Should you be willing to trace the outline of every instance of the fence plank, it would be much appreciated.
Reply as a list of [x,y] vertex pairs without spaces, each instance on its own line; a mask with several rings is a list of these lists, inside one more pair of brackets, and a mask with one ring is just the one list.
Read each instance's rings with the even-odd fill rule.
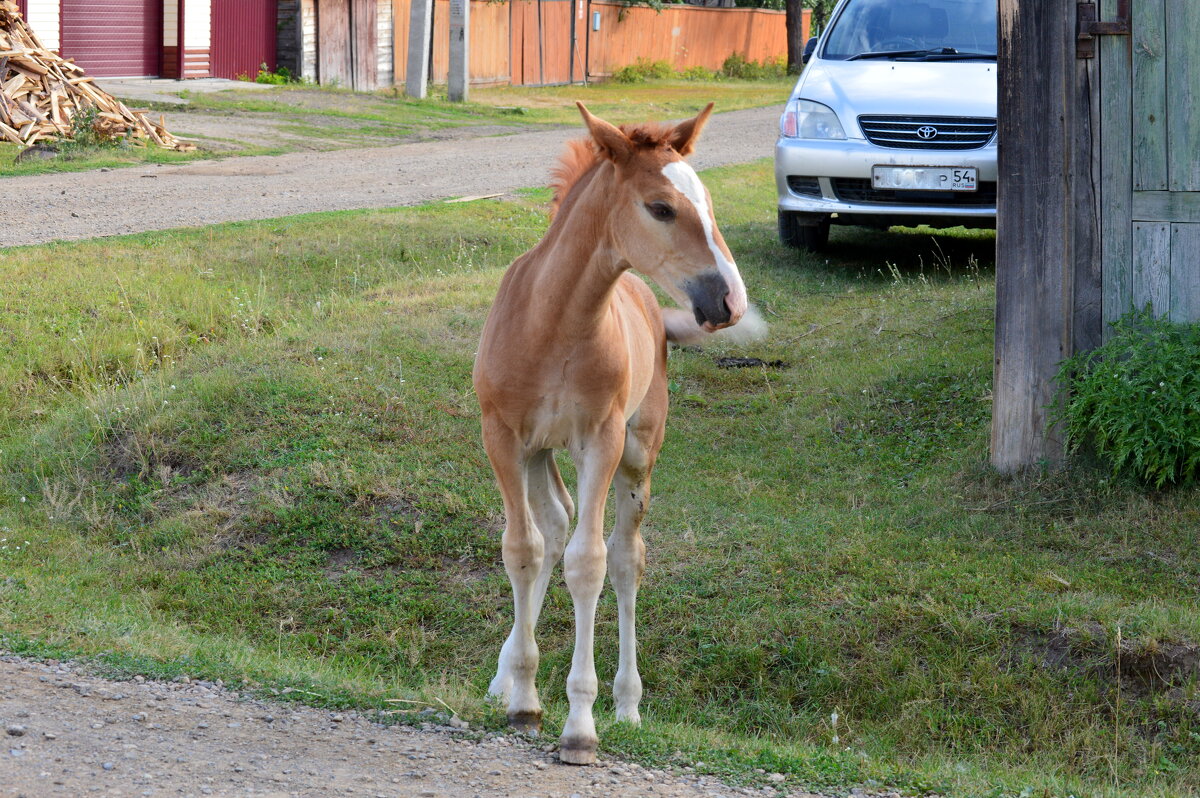
[[1141,0],[1133,9],[1133,66],[1134,88],[1133,93],[1134,111],[1134,190],[1161,190],[1167,188],[1167,134],[1166,59],[1165,0]]
[[1170,311],[1171,319],[1178,322],[1193,322],[1200,321],[1200,224],[1184,223],[1171,225],[1171,251],[1170,280],[1171,284]]
[[1200,89],[1196,84],[1200,69],[1200,54],[1197,50],[1197,43],[1200,39],[1200,5],[1194,0],[1167,0],[1167,37],[1166,58],[1171,67],[1167,75],[1167,104],[1171,110],[1168,121],[1168,136],[1170,189],[1174,191],[1200,191],[1200,115],[1194,112],[1200,104]]
[[[1122,36],[1103,36],[1099,40],[1100,79],[1103,110],[1100,121],[1100,151],[1104,167],[1101,174],[1100,205],[1102,248],[1104,321],[1110,322],[1128,311],[1132,304],[1132,173],[1130,158],[1132,107],[1129,44]],[[1112,19],[1116,11],[1116,0],[1102,0],[1099,10],[1102,19]],[[1105,336],[1110,333],[1106,325]]]
[[1168,313],[1171,308],[1170,269],[1172,253],[1171,224],[1135,221],[1133,229],[1133,249],[1135,257],[1132,279],[1132,303],[1137,308],[1143,308],[1148,302],[1156,316]]

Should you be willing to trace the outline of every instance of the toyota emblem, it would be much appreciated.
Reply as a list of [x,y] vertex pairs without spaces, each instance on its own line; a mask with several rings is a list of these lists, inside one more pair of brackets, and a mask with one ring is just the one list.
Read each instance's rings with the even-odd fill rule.
[[929,140],[936,138],[938,134],[938,128],[927,125],[921,127],[916,130],[916,134],[922,139]]

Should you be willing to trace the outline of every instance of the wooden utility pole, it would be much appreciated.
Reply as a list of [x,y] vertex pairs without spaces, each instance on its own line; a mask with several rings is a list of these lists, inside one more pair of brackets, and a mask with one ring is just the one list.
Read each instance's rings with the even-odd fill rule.
[[429,74],[430,51],[432,27],[432,0],[411,0],[409,33],[407,57],[405,91],[408,96],[420,99],[426,98]]
[[464,102],[468,99],[469,76],[469,22],[470,0],[450,0],[450,12],[449,21],[450,31],[448,87],[448,99],[453,102]]
[[1058,0],[999,0],[999,180],[996,287],[996,318],[991,463],[1004,474],[1059,463],[1065,458],[1064,441],[1050,414],[1056,391],[1055,377],[1061,361],[1077,351],[1098,345],[1102,332],[1101,279],[1097,243],[1099,234],[1092,135],[1098,107],[1094,59],[1077,57],[1077,3]]

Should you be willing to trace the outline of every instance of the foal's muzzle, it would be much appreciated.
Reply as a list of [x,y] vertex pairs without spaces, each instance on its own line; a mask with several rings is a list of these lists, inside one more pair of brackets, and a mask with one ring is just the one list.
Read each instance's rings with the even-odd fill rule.
[[712,330],[729,324],[733,316],[726,300],[729,293],[728,283],[720,273],[714,271],[704,273],[688,281],[686,291],[691,302],[697,324],[706,329]]

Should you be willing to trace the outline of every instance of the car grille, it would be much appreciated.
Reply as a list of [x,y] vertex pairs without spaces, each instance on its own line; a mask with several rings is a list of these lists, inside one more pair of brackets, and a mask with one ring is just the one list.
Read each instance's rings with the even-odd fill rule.
[[835,194],[840,201],[851,203],[873,203],[891,205],[912,205],[942,207],[995,207],[997,195],[997,183],[980,181],[976,192],[922,191],[879,189],[873,187],[870,179],[858,178],[832,178],[831,183]]
[[884,147],[912,149],[961,150],[981,148],[990,140],[996,129],[996,118],[950,117],[874,116],[859,116],[859,122],[862,132],[871,143]]

